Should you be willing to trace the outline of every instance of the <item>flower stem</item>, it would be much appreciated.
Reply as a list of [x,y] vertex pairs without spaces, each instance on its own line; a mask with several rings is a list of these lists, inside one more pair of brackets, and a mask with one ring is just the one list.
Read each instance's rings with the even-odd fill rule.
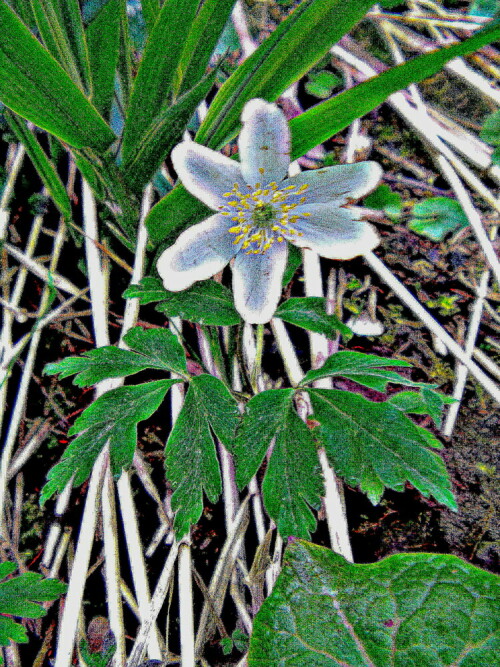
[[257,380],[261,374],[262,366],[262,357],[264,345],[264,324],[258,324],[256,330],[256,350],[254,362],[253,367],[251,373],[251,383],[253,390],[257,393],[259,392],[259,388],[257,386]]

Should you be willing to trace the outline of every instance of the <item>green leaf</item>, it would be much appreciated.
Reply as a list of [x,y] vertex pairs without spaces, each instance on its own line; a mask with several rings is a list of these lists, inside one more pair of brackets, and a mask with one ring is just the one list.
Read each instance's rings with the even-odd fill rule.
[[374,505],[379,502],[385,487],[403,492],[406,480],[426,497],[433,495],[435,499],[452,509],[456,509],[449,478],[442,460],[436,453],[429,451],[426,447],[441,448],[441,444],[431,433],[413,423],[407,416],[387,402],[377,403],[369,401],[360,395],[349,392],[325,389],[308,389],[313,409],[313,416],[318,425],[313,432],[324,445],[328,457],[336,473],[352,486],[359,486]]
[[[19,643],[28,643],[28,638],[24,626],[5,616],[10,615],[22,618],[40,618],[46,615],[47,611],[38,603],[55,600],[67,590],[66,584],[54,579],[43,579],[41,574],[27,572],[0,583],[0,646],[9,646],[10,640]],[[5,562],[0,565],[0,579],[3,579],[17,569],[13,563]]]
[[390,404],[406,413],[430,415],[433,420],[437,428],[441,428],[443,406],[455,403],[456,399],[445,395],[428,388],[423,388],[421,392],[403,391],[393,395],[387,400]]
[[412,217],[409,222],[408,227],[415,232],[432,240],[438,242],[443,240],[447,233],[466,227],[469,222],[459,202],[455,200],[445,197],[436,197],[427,199],[415,205],[412,210]]
[[498,0],[473,0],[470,6],[468,13],[469,15],[474,16],[493,17],[500,12],[500,8]]
[[171,499],[172,509],[176,512],[174,527],[179,539],[189,531],[190,526],[197,522],[203,510],[203,492],[213,504],[217,501],[222,489],[218,459],[212,431],[222,443],[229,447],[232,442],[239,417],[236,401],[221,381],[212,376],[204,374],[192,379],[182,407],[167,442],[165,452],[165,462],[166,476],[174,491]]
[[96,108],[103,117],[109,118],[114,94],[115,79],[118,62],[120,38],[120,5],[123,0],[107,0],[106,4],[99,11],[87,28],[86,33],[92,82],[92,101]]
[[338,332],[342,334],[344,340],[348,340],[353,337],[350,329],[340,321],[336,315],[326,313],[326,299],[321,297],[292,297],[282,303],[276,311],[274,317],[277,317],[289,323],[307,330],[322,334],[331,338],[335,337]]
[[0,98],[3,103],[21,116],[76,148],[89,147],[99,151],[105,150],[115,139],[114,133],[79,89],[71,80],[68,75],[21,22],[16,15],[5,2],[0,2],[0,22],[3,32],[3,37],[0,41]]
[[175,94],[183,93],[194,86],[202,79],[214,50],[229,18],[236,0],[205,0],[192,24],[186,39],[176,75]]
[[370,0],[359,0],[347,3],[341,0],[303,0],[244,63],[225,82],[214,99],[196,137],[197,141],[217,150],[234,137],[240,125],[240,117],[244,104],[250,99],[259,97],[269,101],[275,100],[282,92],[308,72],[311,67],[327,54],[330,48],[361,19],[371,6]]
[[39,176],[61,214],[69,221],[72,216],[71,204],[65,188],[61,181],[54,165],[41,147],[33,133],[26,125],[25,121],[12,112],[5,111],[4,116],[9,126],[19,140],[24,146]]
[[346,350],[338,352],[328,357],[321,368],[307,372],[300,384],[304,385],[325,377],[338,376],[348,378],[361,384],[384,392],[388,382],[392,382],[412,386],[429,386],[421,383],[415,383],[394,372],[383,370],[379,367],[412,367],[409,362],[386,358],[375,355]]
[[329,98],[332,93],[334,88],[341,84],[342,80],[332,72],[326,70],[322,70],[318,72],[313,72],[309,74],[308,80],[305,85],[305,89],[309,94],[321,99]]
[[40,502],[42,506],[54,493],[62,491],[71,479],[73,486],[79,486],[87,479],[97,458],[104,447],[109,440],[110,462],[113,475],[118,476],[123,468],[131,464],[137,442],[137,424],[151,416],[158,408],[171,386],[180,380],[169,379],[150,382],[134,386],[118,387],[107,392],[94,401],[78,418],[68,432],[68,437],[80,433],[68,446],[61,460],[49,472],[47,476],[48,480],[41,492]]
[[286,266],[282,281],[282,285],[284,288],[288,284],[303,261],[302,257],[302,253],[300,249],[295,245],[289,244],[288,251],[287,266]]
[[185,354],[175,335],[167,329],[154,329],[144,330],[138,326],[130,330],[124,337],[125,343],[135,351],[127,350],[112,346],[105,346],[91,350],[79,357],[68,357],[58,362],[47,364],[44,369],[44,374],[49,375],[59,374],[60,380],[75,374],[73,384],[82,387],[91,386],[105,379],[123,377],[137,373],[148,368],[183,374],[187,373]]
[[181,140],[189,120],[202,100],[207,96],[216,78],[217,70],[214,70],[201,79],[199,83],[183,95],[171,106],[167,103],[136,143],[133,153],[129,154],[123,165],[126,181],[133,190],[137,192],[141,191],[143,187],[153,176],[172,149]]
[[316,528],[316,521],[310,507],[319,508],[322,486],[316,447],[309,429],[295,412],[292,401],[294,389],[266,390],[249,400],[236,440],[231,448],[236,457],[236,478],[239,488],[243,488],[257,472],[274,437],[275,441],[262,486],[264,505],[269,515],[275,522],[281,535],[307,536]]
[[145,305],[154,302],[162,301],[171,294],[171,293],[164,289],[163,284],[161,280],[152,276],[146,276],[141,279],[140,283],[129,286],[122,295],[125,298],[138,298],[140,305]]
[[178,317],[193,322],[206,325],[225,326],[238,324],[241,319],[234,307],[232,294],[228,288],[212,280],[196,283],[188,289],[180,292],[170,292],[167,299],[157,305],[155,309],[169,317]]
[[171,97],[172,85],[183,47],[198,6],[198,0],[165,0],[159,15],[147,40],[142,59],[134,83],[127,111],[123,135],[122,153],[124,162],[129,164],[135,151],[156,117]]
[[400,194],[392,191],[388,185],[383,184],[379,186],[369,195],[363,200],[363,205],[369,208],[379,210],[383,210],[390,218],[395,219],[400,217],[402,205],[402,198]]
[[500,20],[495,20],[469,38],[463,41],[414,58],[407,62],[392,68],[335,96],[334,98],[318,104],[290,121],[292,140],[291,159],[294,160],[347,127],[355,119],[361,117],[384,102],[390,94],[402,89],[415,82],[419,82],[435,74],[451,59],[468,54],[500,38]]
[[500,165],[500,146],[497,146],[494,150],[491,156],[492,164]]
[[495,146],[500,146],[500,110],[486,117],[485,122],[481,131],[480,136],[483,140]]
[[141,0],[141,6],[145,23],[146,25],[147,33],[150,34],[151,33],[159,15],[160,11],[160,4],[159,0]]
[[248,667],[335,667],[339,666],[374,667],[479,667],[498,664],[500,648],[500,626],[498,614],[500,603],[500,577],[478,568],[452,555],[416,553],[392,555],[374,564],[351,564],[329,549],[298,540],[289,543],[285,552],[283,568],[270,596],[265,600],[254,621],[248,658]]

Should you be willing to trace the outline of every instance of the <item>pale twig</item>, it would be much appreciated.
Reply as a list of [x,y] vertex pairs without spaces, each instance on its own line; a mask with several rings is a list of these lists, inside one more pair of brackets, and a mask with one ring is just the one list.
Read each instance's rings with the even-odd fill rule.
[[14,190],[14,186],[22,166],[25,154],[25,149],[22,144],[18,144],[17,147],[11,146],[14,150],[12,153],[12,159],[7,161],[6,167],[7,177],[0,198],[0,239],[5,239],[10,213],[8,206]]

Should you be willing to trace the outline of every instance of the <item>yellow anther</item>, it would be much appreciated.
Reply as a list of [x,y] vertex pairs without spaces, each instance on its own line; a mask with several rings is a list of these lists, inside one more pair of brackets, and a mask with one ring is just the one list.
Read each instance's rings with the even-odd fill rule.
[[261,175],[264,175],[264,170],[265,172],[264,168],[260,167],[258,170]]

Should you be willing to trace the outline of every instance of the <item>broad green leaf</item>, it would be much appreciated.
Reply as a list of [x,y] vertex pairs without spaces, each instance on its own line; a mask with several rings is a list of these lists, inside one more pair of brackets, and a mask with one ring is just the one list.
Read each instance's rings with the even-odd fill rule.
[[201,79],[199,83],[183,95],[171,106],[167,103],[136,143],[133,153],[128,155],[128,159],[124,161],[123,167],[128,185],[136,192],[142,191],[144,185],[150,180],[176,144],[180,142],[189,120],[202,100],[206,97],[214,82],[218,71],[214,70]]
[[234,307],[232,294],[228,288],[212,280],[196,283],[188,289],[180,292],[170,292],[168,297],[156,306],[156,310],[163,313],[168,317],[178,317],[193,322],[206,325],[218,325],[225,326],[238,324],[241,319]]
[[458,201],[445,197],[438,197],[425,200],[416,204],[412,210],[412,217],[407,225],[411,230],[436,242],[442,241],[447,234],[456,230],[466,227],[469,223],[468,219]]
[[392,68],[335,96],[334,98],[318,104],[290,121],[292,139],[291,160],[297,159],[315,146],[325,141],[348,126],[355,119],[361,117],[384,102],[389,95],[415,82],[419,82],[435,74],[451,59],[471,53],[485,45],[500,39],[500,20],[494,20],[471,37],[463,41],[414,58],[407,62]]
[[369,195],[362,201],[364,206],[378,210],[383,210],[390,218],[395,219],[400,217],[402,206],[402,196],[397,192],[393,192],[389,186],[385,184],[379,186]]
[[230,17],[235,0],[206,0],[201,7],[196,17],[192,23],[191,28],[187,36],[182,54],[180,59],[174,87],[176,96],[193,87],[202,79],[214,50],[225,26]]
[[239,418],[239,414],[236,401],[221,381],[212,376],[204,374],[192,379],[181,410],[166,444],[165,455],[166,478],[170,483],[174,492],[171,499],[172,509],[176,512],[174,527],[179,539],[189,531],[190,526],[197,522],[203,510],[203,492],[212,503],[217,501],[222,489],[218,459],[212,431],[221,442],[227,446],[232,443]]
[[138,326],[130,330],[124,337],[124,341],[133,350],[127,350],[112,346],[105,346],[91,350],[79,357],[68,357],[58,362],[47,364],[44,369],[44,374],[49,375],[59,374],[60,380],[75,374],[73,384],[82,387],[93,385],[105,379],[123,377],[137,373],[148,368],[183,374],[187,373],[185,354],[176,336],[167,329],[151,329],[145,330]]
[[271,594],[264,602],[254,621],[248,658],[248,667],[414,667],[480,667],[497,664],[500,651],[500,578],[452,555],[420,553],[395,554],[373,564],[351,564],[329,549],[298,540],[288,543],[284,558],[284,565]]
[[47,476],[48,480],[42,490],[40,500],[41,506],[56,492],[61,492],[71,479],[73,486],[79,486],[87,479],[97,458],[105,445],[109,442],[110,462],[113,475],[118,476],[123,468],[131,464],[137,442],[137,424],[151,416],[158,408],[171,386],[180,380],[167,379],[133,386],[124,386],[113,389],[100,396],[80,415],[68,432],[68,436],[79,434],[68,446],[61,460],[49,472]]
[[12,112],[6,111],[4,116],[9,126],[19,140],[24,146],[39,176],[62,215],[69,221],[72,216],[71,204],[65,188],[61,181],[54,165],[41,147],[33,133],[28,128],[25,121]]
[[413,423],[405,414],[387,402],[376,403],[350,392],[325,389],[308,389],[313,409],[313,418],[318,424],[313,430],[314,435],[324,444],[327,455],[336,473],[352,486],[359,487],[369,498],[373,504],[377,504],[382,496],[385,487],[402,492],[407,481],[426,497],[432,495],[436,500],[452,509],[456,509],[448,474],[441,458],[426,447],[441,448],[441,444],[431,433]]
[[322,485],[315,443],[308,428],[296,413],[292,401],[293,389],[263,391],[249,401],[234,445],[230,448],[236,456],[236,477],[239,488],[243,488],[256,473],[274,438],[274,445],[262,485],[264,505],[268,514],[275,522],[282,536],[294,535],[306,537],[316,528],[316,520],[310,508],[319,508]]
[[284,321],[307,330],[322,334],[331,338],[335,337],[337,333],[341,333],[345,340],[352,338],[352,333],[350,329],[340,321],[336,315],[326,313],[326,299],[321,297],[291,297],[279,306],[274,315]]
[[118,63],[120,36],[120,6],[123,0],[108,0],[87,27],[86,34],[92,83],[92,102],[104,118],[109,118],[114,92],[116,71]]
[[483,140],[495,146],[500,145],[500,109],[486,118],[485,122],[481,131],[480,136]]
[[155,118],[171,97],[172,85],[183,47],[199,3],[198,0],[165,0],[153,29],[148,37],[140,65],[134,83],[127,111],[123,137],[122,151],[124,163],[129,163],[135,151]]
[[286,89],[300,78],[329,51],[331,47],[361,19],[371,6],[370,0],[359,0],[347,3],[342,0],[303,0],[244,63],[225,82],[214,99],[196,137],[197,141],[217,150],[234,137],[240,125],[240,116],[244,105],[248,100],[259,97],[272,102]]
[[[5,615],[10,615],[22,618],[40,618],[46,615],[47,611],[38,603],[55,600],[67,590],[66,584],[54,579],[44,579],[40,573],[27,572],[0,583],[0,646],[9,646],[10,642],[27,643],[28,637],[24,626]],[[3,579],[16,570],[16,566],[9,562],[5,562],[0,565],[0,579]],[[3,664],[1,660],[1,651],[0,654],[0,664]]]
[[421,383],[415,383],[392,371],[386,371],[384,367],[412,367],[409,362],[401,361],[349,350],[345,350],[336,353],[327,358],[321,368],[308,371],[302,381],[301,385],[308,384],[314,381],[325,377],[340,376],[348,378],[364,385],[384,392],[388,382],[392,382],[412,386],[429,386]]
[[141,279],[140,283],[129,286],[122,295],[125,298],[138,298],[140,305],[145,305],[154,302],[162,301],[171,294],[171,293],[164,289],[163,284],[161,280],[152,276],[146,276]]
[[322,70],[318,72],[309,73],[308,80],[305,85],[305,89],[309,94],[321,99],[324,99],[330,97],[335,87],[342,83],[341,79],[332,72],[327,70]]
[[445,395],[428,388],[423,388],[420,392],[404,391],[400,392],[389,397],[388,401],[390,404],[406,413],[429,415],[433,420],[437,428],[441,428],[443,406],[455,403],[456,399]]
[[78,148],[87,147],[100,151],[105,150],[114,140],[116,136],[81,91],[71,80],[68,75],[22,23],[16,15],[5,2],[0,2],[0,22],[3,36],[0,42],[0,100],[15,112],[74,147]]

